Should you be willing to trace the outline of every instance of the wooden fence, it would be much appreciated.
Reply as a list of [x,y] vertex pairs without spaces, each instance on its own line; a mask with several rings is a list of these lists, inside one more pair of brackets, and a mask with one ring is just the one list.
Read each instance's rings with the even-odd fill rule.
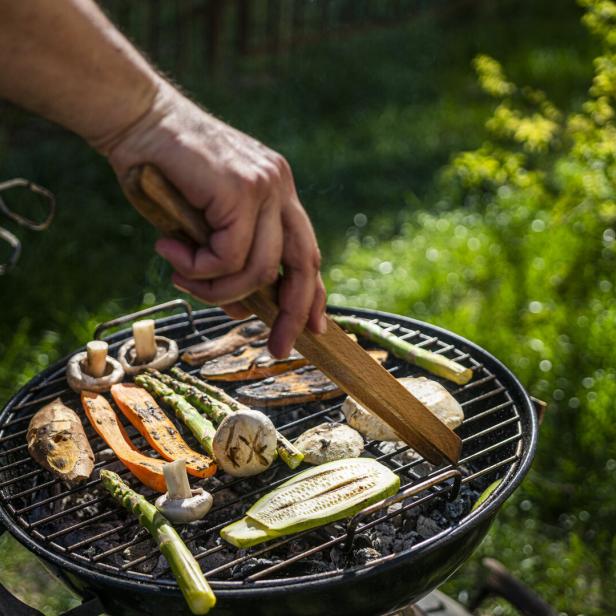
[[380,28],[410,20],[428,11],[446,10],[457,2],[451,0],[98,0],[101,5],[111,17],[134,42],[151,57],[162,70],[169,71],[180,81],[188,85],[194,75],[236,75],[246,59],[265,58],[268,65],[273,66],[291,50],[299,46],[376,28]]

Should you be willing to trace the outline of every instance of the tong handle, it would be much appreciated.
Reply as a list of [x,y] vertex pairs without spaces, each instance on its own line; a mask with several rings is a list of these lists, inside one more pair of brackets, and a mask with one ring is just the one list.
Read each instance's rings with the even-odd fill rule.
[[[318,336],[306,328],[300,334],[295,345],[298,351],[332,380],[344,391],[376,414],[393,428],[402,439],[432,463],[437,464],[444,460],[455,464],[460,459],[461,443],[459,437],[427,409],[425,405],[404,388],[392,375],[344,333],[344,331],[327,315],[327,332]],[[124,186],[125,193],[141,214],[166,235],[188,238],[200,245],[207,245],[209,234],[202,212],[190,206],[183,197],[154,166],[147,164],[131,170]],[[278,313],[276,286],[260,288],[242,301],[245,307],[271,327]]]

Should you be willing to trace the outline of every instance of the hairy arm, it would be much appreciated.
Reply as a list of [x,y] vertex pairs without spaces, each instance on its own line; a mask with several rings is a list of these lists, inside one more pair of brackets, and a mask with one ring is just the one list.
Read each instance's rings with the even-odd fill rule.
[[320,254],[311,224],[299,200],[290,167],[282,157],[254,139],[208,114],[166,82],[115,28],[91,0],[0,0],[0,96],[39,114],[79,134],[107,158],[121,181],[132,166],[148,162],[157,165],[195,208],[201,209],[212,232],[208,246],[194,247],[169,239],[158,240],[157,251],[175,267],[174,284],[198,298],[222,306],[234,317],[248,316],[239,301],[261,286],[274,282],[282,265],[278,300],[280,311],[270,337],[270,349],[275,356],[286,356],[300,331],[307,326],[317,333],[324,331],[325,290],[319,274]]

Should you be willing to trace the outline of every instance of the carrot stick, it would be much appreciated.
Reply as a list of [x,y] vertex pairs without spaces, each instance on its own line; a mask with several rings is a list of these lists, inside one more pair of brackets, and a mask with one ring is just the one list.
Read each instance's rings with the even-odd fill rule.
[[208,477],[216,473],[216,466],[210,458],[191,449],[184,440],[175,426],[158,405],[152,396],[145,390],[135,385],[122,383],[112,386],[111,393],[116,403],[122,412],[134,426],[163,458],[170,461],[181,459],[185,460],[187,473],[197,477]]

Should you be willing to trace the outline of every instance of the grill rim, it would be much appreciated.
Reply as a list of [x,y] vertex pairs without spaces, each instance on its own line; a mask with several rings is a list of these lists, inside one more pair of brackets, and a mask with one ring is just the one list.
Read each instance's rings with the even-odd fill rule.
[[[243,598],[287,592],[294,589],[305,591],[317,590],[326,584],[329,588],[360,579],[364,580],[396,568],[403,562],[408,565],[425,557],[482,525],[486,525],[486,531],[500,507],[519,485],[529,470],[536,451],[538,432],[538,421],[534,407],[529,395],[511,370],[485,349],[462,336],[444,328],[409,317],[383,311],[328,305],[328,313],[354,315],[362,318],[404,321],[404,325],[420,329],[425,334],[435,334],[440,341],[454,344],[458,349],[462,348],[480,356],[482,364],[490,369],[519,407],[521,422],[526,418],[528,426],[523,425],[520,440],[523,450],[519,458],[506,472],[503,482],[475,512],[469,514],[456,526],[446,529],[422,543],[420,547],[412,547],[396,554],[391,554],[364,565],[339,571],[292,577],[241,582],[212,580],[211,585],[221,598]],[[133,572],[131,578],[117,577],[97,569],[93,569],[49,550],[15,520],[0,500],[0,521],[20,543],[47,562],[64,571],[68,571],[98,584],[130,591],[150,592],[182,597],[176,584],[162,579],[152,582]],[[34,388],[66,365],[67,361],[76,352],[85,349],[85,345],[59,360],[25,384],[6,403],[0,415],[0,420]],[[193,312],[195,322],[203,318],[226,316],[220,308],[207,308]],[[158,326],[180,325],[187,321],[186,315],[175,314],[156,320]],[[130,333],[129,327],[109,335],[106,339],[111,345]]]

